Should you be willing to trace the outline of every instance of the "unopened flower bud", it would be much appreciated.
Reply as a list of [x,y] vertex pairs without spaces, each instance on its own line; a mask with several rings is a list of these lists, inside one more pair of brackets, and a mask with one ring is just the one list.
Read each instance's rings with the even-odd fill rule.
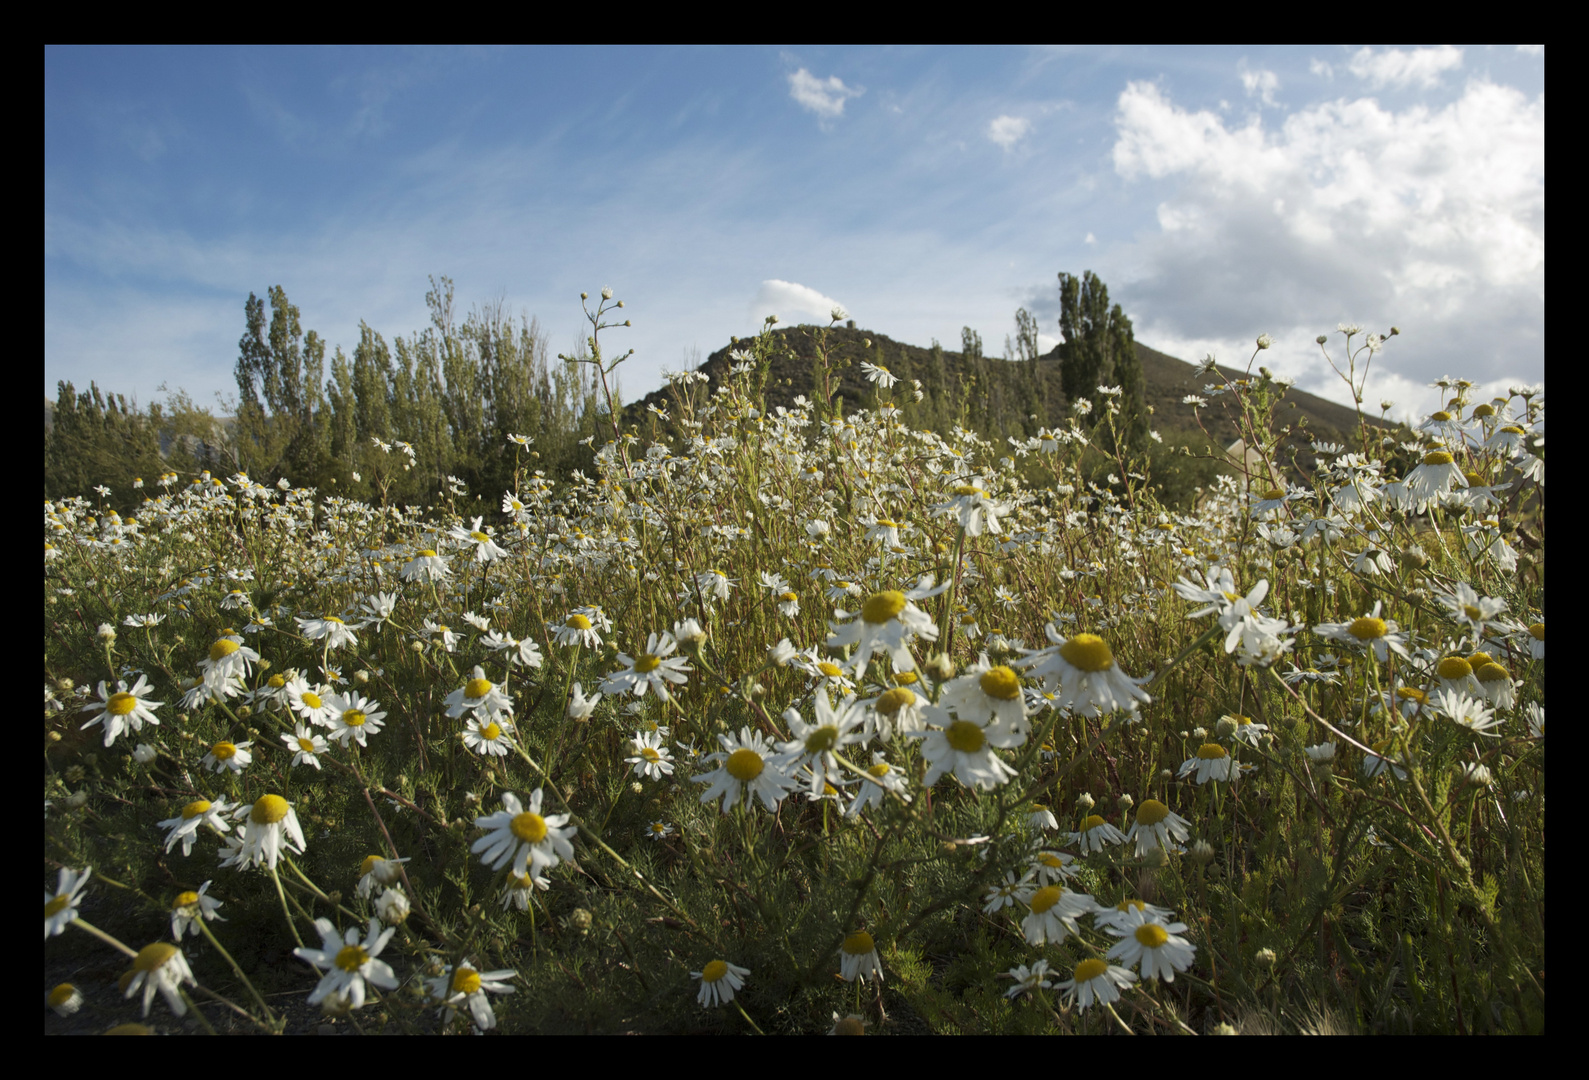
[[1270,335],[1266,333],[1258,336],[1256,343],[1258,349],[1262,350],[1266,350],[1272,346],[1272,339]]
[[98,626],[96,635],[99,640],[107,644],[113,643],[117,637],[116,631],[112,625],[108,623],[103,623]]
[[593,915],[589,910],[582,908],[575,908],[567,918],[567,926],[577,932],[583,934],[589,931],[593,922]]
[[355,683],[361,685],[368,684],[370,677],[370,673],[365,670],[360,670],[355,673],[353,677]]
[[608,300],[612,299],[613,291],[610,287],[604,287],[601,291],[601,298],[604,300]]
[[1320,334],[1316,339],[1316,343],[1322,346],[1326,344],[1328,339],[1326,335]]
[[1197,865],[1201,866],[1206,865],[1213,860],[1215,853],[1213,848],[1207,841],[1199,839],[1192,846],[1189,852],[1192,861]]
[[1089,793],[1083,792],[1077,796],[1075,803],[1075,807],[1078,812],[1085,814],[1091,811],[1095,804],[1095,801]]
[[1123,814],[1129,813],[1134,805],[1134,799],[1130,794],[1125,793],[1120,795],[1116,801],[1116,806],[1118,811]]
[[1150,868],[1162,868],[1168,864],[1168,852],[1161,846],[1154,846],[1143,855],[1143,864]]
[[1276,953],[1271,949],[1266,947],[1258,950],[1254,958],[1256,963],[1262,966],[1267,967],[1273,966],[1277,960]]
[[1236,719],[1229,716],[1224,716],[1217,722],[1215,732],[1217,737],[1222,738],[1228,738],[1234,734],[1238,726]]

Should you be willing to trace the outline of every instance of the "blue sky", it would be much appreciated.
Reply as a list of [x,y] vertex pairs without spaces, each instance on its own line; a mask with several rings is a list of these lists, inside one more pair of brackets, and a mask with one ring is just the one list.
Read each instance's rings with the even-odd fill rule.
[[910,343],[955,346],[968,325],[998,354],[1021,305],[1037,316],[1047,346],[1057,340],[1057,272],[1094,270],[1134,321],[1138,340],[1184,359],[1245,364],[1260,332],[1276,339],[1264,362],[1315,393],[1347,399],[1313,340],[1344,322],[1401,331],[1370,367],[1368,400],[1393,399],[1399,414],[1436,407],[1429,381],[1448,373],[1495,389],[1544,379],[1544,50],[1499,48],[1065,49],[1061,48],[47,48],[45,55],[45,395],[62,379],[157,401],[159,384],[185,388],[202,405],[231,392],[246,297],[281,284],[308,328],[351,353],[362,319],[390,340],[426,327],[428,276],[451,276],[461,311],[496,301],[541,323],[555,352],[572,352],[584,331],[578,294],[612,286],[635,326],[606,332],[605,347],[637,351],[621,370],[625,398],[634,399],[774,313],[785,323],[820,321],[838,303],[864,327]]

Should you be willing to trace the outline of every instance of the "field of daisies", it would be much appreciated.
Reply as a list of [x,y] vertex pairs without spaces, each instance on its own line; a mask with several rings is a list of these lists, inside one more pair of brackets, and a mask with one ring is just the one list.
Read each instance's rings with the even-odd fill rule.
[[[84,1031],[227,1033],[1057,1033],[1186,1035],[1272,1032],[1531,1033],[1544,1030],[1544,491],[1542,390],[1481,402],[1463,379],[1439,381],[1445,404],[1410,435],[1363,423],[1352,445],[1314,443],[1309,458],[1226,475],[1189,510],[1163,506],[1144,463],[1111,446],[1117,396],[1104,386],[1065,428],[996,446],[963,429],[947,437],[903,427],[883,368],[870,407],[844,415],[821,400],[768,410],[753,390],[765,334],[714,392],[689,374],[674,379],[671,435],[645,440],[612,425],[592,476],[544,477],[523,437],[501,447],[521,465],[513,491],[449,490],[431,510],[358,502],[239,475],[164,476],[143,491],[45,502],[45,1004]],[[1251,447],[1274,447],[1273,411],[1288,385],[1265,371],[1233,383],[1211,370],[1208,408],[1230,408]],[[1351,329],[1331,347],[1349,376],[1386,341]]]

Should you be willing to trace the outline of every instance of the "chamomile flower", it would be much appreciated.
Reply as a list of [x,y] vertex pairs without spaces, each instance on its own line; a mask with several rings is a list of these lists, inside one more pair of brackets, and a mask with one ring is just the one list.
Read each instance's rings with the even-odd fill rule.
[[626,667],[610,674],[601,689],[605,694],[621,694],[628,690],[637,697],[644,696],[648,688],[654,689],[658,697],[664,701],[671,700],[668,684],[682,685],[688,681],[687,672],[694,670],[683,657],[671,656],[677,649],[677,642],[670,633],[650,634],[644,651],[635,658],[621,652],[616,659]]
[[118,680],[118,691],[107,694],[107,682],[101,681],[98,686],[99,702],[83,706],[82,711],[101,710],[100,714],[83,725],[83,729],[104,723],[104,747],[110,747],[118,736],[127,731],[138,733],[145,722],[157,726],[161,723],[151,710],[161,706],[163,702],[144,700],[153,690],[144,674],[140,673],[137,681],[130,689],[124,680]]
[[676,828],[670,823],[658,820],[650,823],[647,831],[653,840],[660,841],[665,840],[674,834]]
[[171,911],[171,926],[174,939],[180,941],[185,933],[197,937],[200,933],[200,921],[226,920],[217,914],[217,909],[224,903],[205,895],[212,881],[206,881],[195,891],[184,891],[174,899]]
[[314,768],[318,771],[321,767],[317,755],[324,752],[329,748],[325,738],[304,725],[298,724],[293,735],[283,734],[279,737],[294,754],[290,764],[294,766],[305,764]]
[[482,860],[492,869],[498,870],[511,865],[513,874],[524,875],[528,865],[531,878],[539,878],[542,871],[554,867],[564,859],[572,859],[574,853],[570,839],[578,829],[567,825],[569,814],[541,815],[543,789],[538,789],[530,794],[527,808],[513,792],[502,793],[502,811],[475,819],[475,826],[490,831],[472,844],[471,851],[482,856]]
[[861,781],[859,791],[845,812],[845,817],[854,817],[863,809],[883,803],[886,794],[892,793],[906,803],[910,802],[910,796],[906,790],[906,781],[903,773],[889,764],[883,751],[875,751],[872,756],[872,764],[866,769],[867,777]]
[[517,977],[516,971],[511,969],[482,972],[472,966],[471,960],[454,969],[448,965],[438,977],[427,979],[426,983],[432,999],[442,1001],[443,1022],[450,1024],[459,1007],[467,1007],[476,1028],[483,1031],[495,1028],[497,1021],[487,994],[511,994],[516,990],[508,981]]
[[322,938],[322,949],[295,948],[293,954],[326,972],[307,1002],[312,1005],[319,1004],[334,995],[344,998],[349,1009],[361,1008],[367,996],[367,984],[386,990],[396,989],[399,984],[392,968],[378,957],[395,933],[396,927],[382,928],[378,919],[371,918],[362,941],[358,927],[350,927],[344,935],[338,933],[329,919],[317,918],[314,923]]
[[692,777],[693,782],[709,785],[700,798],[701,803],[710,803],[721,797],[721,809],[725,814],[743,799],[748,800],[759,796],[768,810],[775,810],[783,797],[798,784],[798,780],[788,775],[781,766],[771,744],[759,733],[753,733],[748,726],[742,728],[737,738],[724,734],[718,736],[722,750],[707,756],[708,762],[721,762],[720,766],[712,772]]
[[1190,822],[1171,811],[1162,801],[1147,798],[1137,809],[1136,820],[1124,839],[1128,841],[1135,839],[1137,857],[1143,857],[1152,847],[1159,846],[1168,848],[1174,843],[1185,841],[1189,836]]
[[1390,651],[1404,658],[1408,657],[1406,633],[1400,632],[1396,622],[1381,618],[1383,602],[1377,600],[1372,612],[1349,623],[1321,624],[1313,628],[1315,633],[1330,639],[1372,650],[1377,660],[1382,663],[1387,662]]
[[1044,679],[1046,688],[1058,694],[1057,706],[1071,708],[1082,715],[1092,717],[1123,710],[1136,714],[1139,704],[1152,701],[1147,693],[1118,667],[1108,646],[1098,634],[1082,633],[1065,639],[1051,622],[1046,628],[1046,635],[1053,644],[1050,648],[1028,652],[1020,664],[1030,669],[1033,676]]
[[984,896],[984,906],[982,910],[986,914],[993,914],[1006,907],[1011,906],[1018,900],[1024,901],[1031,893],[1034,876],[1032,870],[1018,877],[1014,870],[1008,870],[1001,884],[994,885]]
[[1195,947],[1180,935],[1187,930],[1186,924],[1179,922],[1162,922],[1140,909],[1133,909],[1107,927],[1109,933],[1122,938],[1107,954],[1108,960],[1119,960],[1126,967],[1137,967],[1143,978],[1161,979],[1173,983],[1176,971],[1185,971],[1190,967],[1195,955]]
[[1430,699],[1434,710],[1459,726],[1481,735],[1497,737],[1501,734],[1496,728],[1502,723],[1480,699],[1467,696],[1457,691],[1441,690]]
[[462,688],[454,691],[443,700],[448,707],[447,715],[452,718],[461,717],[465,711],[471,711],[478,717],[492,718],[513,712],[513,706],[510,698],[502,687],[492,683],[486,678],[482,666],[475,665],[471,677]]
[[169,853],[180,840],[183,845],[183,856],[187,857],[190,853],[200,827],[208,825],[222,834],[231,831],[231,825],[223,815],[235,809],[235,805],[228,805],[224,799],[218,799],[213,802],[205,799],[198,799],[185,805],[181,813],[175,818],[158,822],[159,827],[169,829],[164,850]]
[[127,984],[124,996],[129,999],[142,990],[142,1015],[147,1018],[155,991],[160,992],[174,1016],[184,1016],[187,1010],[180,988],[182,984],[197,985],[196,980],[184,956],[175,946],[162,942],[143,947],[134,958],[132,976]]
[[357,637],[341,617],[333,615],[327,615],[317,618],[295,618],[305,635],[310,641],[324,640],[326,649],[335,650],[344,646],[357,646]]
[[922,756],[929,767],[923,782],[928,789],[945,773],[952,772],[961,784],[972,788],[989,789],[1002,785],[1017,774],[995,754],[994,748],[1018,745],[1017,737],[1008,730],[967,719],[960,719],[935,705],[924,708],[927,729],[911,733],[909,737],[922,740]]
[[985,652],[964,674],[941,685],[939,703],[952,709],[958,717],[992,723],[1009,731],[1020,740],[1013,745],[1023,743],[1029,730],[1028,714],[1019,675],[1007,665],[991,665]]
[[489,534],[482,530],[482,517],[476,516],[468,528],[461,525],[455,526],[449,531],[449,537],[466,549],[472,548],[471,556],[474,561],[481,564],[487,564],[507,557],[509,553],[497,545]]
[[1065,853],[1047,850],[1038,850],[1031,857],[1030,872],[1036,875],[1037,881],[1044,885],[1064,882],[1074,878],[1080,873],[1080,868],[1075,865],[1075,857]]
[[1067,842],[1077,845],[1083,855],[1104,850],[1106,846],[1124,843],[1127,838],[1120,830],[1099,815],[1090,815],[1083,821],[1080,830],[1066,834]]
[[674,765],[669,748],[664,744],[661,732],[643,732],[637,731],[631,741],[636,755],[625,759],[626,763],[634,765],[634,776],[659,780],[674,773]]
[[376,888],[384,889],[394,886],[402,877],[402,864],[408,862],[411,858],[387,859],[374,855],[369,855],[361,862],[359,870],[360,876],[356,890],[356,896],[367,899]]
[[1363,775],[1370,778],[1378,776],[1387,771],[1391,771],[1397,780],[1405,780],[1407,775],[1404,769],[1395,764],[1394,760],[1385,756],[1389,740],[1380,740],[1372,745],[1372,752],[1365,753],[1362,768]]
[[1062,944],[1068,936],[1079,932],[1075,920],[1080,916],[1092,913],[1097,907],[1092,896],[1073,892],[1058,884],[1049,884],[1031,893],[1026,901],[1030,913],[1022,920],[1021,927],[1030,945]]
[[1079,1009],[1084,1011],[1096,1001],[1106,1004],[1111,1004],[1119,999],[1121,991],[1137,981],[1136,974],[1125,968],[1108,964],[1103,960],[1090,958],[1080,962],[1075,968],[1072,979],[1057,984],[1057,988],[1064,991],[1067,999],[1077,1001]]
[[[950,582],[934,588],[931,578],[923,578],[912,591],[886,590],[872,595],[849,622],[829,624],[833,632],[825,644],[831,651],[853,645],[852,668],[857,678],[862,676],[875,652],[889,656],[895,671],[911,671],[916,665],[908,647],[915,638],[936,642],[940,632],[935,622],[913,602],[937,595],[946,589]],[[849,617],[840,610],[841,618]]]
[[1212,780],[1232,782],[1240,778],[1242,766],[1220,744],[1211,742],[1201,745],[1195,756],[1183,763],[1177,774],[1178,778],[1184,779],[1192,775],[1196,783],[1202,785]]
[[696,1000],[704,1007],[711,1007],[732,1001],[737,991],[743,988],[749,970],[722,960],[713,960],[705,965],[701,971],[690,973],[692,978],[702,981]]
[[1451,490],[1454,485],[1467,486],[1466,477],[1461,467],[1456,464],[1451,453],[1442,449],[1426,452],[1418,466],[1413,469],[1404,480],[1408,497],[1417,504],[1424,504]]
[[334,710],[325,698],[332,693],[331,688],[324,686],[313,688],[301,675],[291,679],[285,686],[289,705],[300,717],[312,724],[327,727],[334,727]]
[[46,891],[44,897],[44,940],[63,933],[65,929],[77,916],[83,893],[91,879],[92,867],[88,866],[79,872],[63,866],[59,871],[57,888],[54,892]]
[[934,506],[932,512],[934,517],[950,516],[956,519],[969,537],[975,537],[987,533],[998,536],[1002,531],[998,518],[1011,512],[1014,503],[995,502],[988,494],[982,477],[970,477],[969,481],[955,485],[949,493],[951,497],[947,502]]
[[242,639],[230,631],[223,631],[221,636],[211,645],[206,659],[201,661],[198,665],[203,673],[205,685],[212,688],[220,688],[249,676],[252,671],[252,664],[260,660],[259,654],[252,649],[242,644]]
[[234,813],[234,818],[241,818],[235,850],[222,865],[234,864],[243,869],[259,864],[274,870],[283,850],[301,853],[306,850],[306,842],[294,809],[280,796],[269,794],[260,797],[251,806],[241,807]]
[[417,581],[423,583],[432,583],[444,580],[450,573],[448,566],[449,557],[440,555],[433,549],[421,549],[399,572],[399,576],[406,581]]
[[252,762],[251,740],[239,743],[223,740],[212,744],[207,754],[201,760],[201,765],[217,773],[229,770],[234,773],[239,773]]
[[[912,679],[914,685],[895,685],[868,702],[871,711],[868,717],[868,735],[876,734],[886,739],[895,735],[906,735],[923,730],[925,723],[924,708],[928,703],[920,688],[920,680]],[[898,674],[914,676],[915,672]]]
[[876,983],[884,980],[880,961],[872,935],[865,931],[857,931],[845,937],[839,952],[841,963],[841,976],[847,983],[860,979],[864,981],[869,975]]
[[1050,973],[1047,960],[1039,959],[1030,966],[1018,965],[1010,970],[1006,975],[1016,982],[1006,993],[1006,998],[1014,998],[1023,994],[1028,994],[1040,989],[1049,989],[1054,985],[1049,981]]
[[513,742],[502,724],[507,722],[505,716],[489,719],[476,715],[469,719],[462,737],[464,744],[470,751],[486,757],[506,757]]
[[822,794],[825,783],[836,782],[841,770],[835,754],[848,745],[866,741],[863,725],[866,717],[864,709],[853,696],[844,698],[836,708],[830,704],[826,688],[819,687],[815,696],[815,722],[808,725],[795,709],[786,710],[784,717],[794,738],[778,745],[778,763],[785,772],[793,774],[803,767],[810,770],[810,790],[813,795]]
[[386,713],[378,710],[378,702],[364,697],[355,691],[351,691],[346,694],[332,693],[326,699],[333,712],[333,725],[330,736],[346,747],[350,740],[355,741],[361,746],[366,746],[368,736],[380,732]]
[[1139,918],[1168,922],[1173,919],[1174,911],[1136,899],[1127,899],[1112,907],[1099,907],[1094,914],[1094,926],[1099,928],[1118,927],[1130,923],[1134,924]]

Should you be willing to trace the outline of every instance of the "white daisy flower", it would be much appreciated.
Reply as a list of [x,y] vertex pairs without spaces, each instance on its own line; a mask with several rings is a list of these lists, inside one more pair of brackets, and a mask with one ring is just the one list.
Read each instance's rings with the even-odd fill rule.
[[718,736],[722,750],[707,756],[707,761],[722,763],[719,768],[709,773],[692,777],[692,782],[710,785],[700,798],[701,803],[710,803],[722,796],[721,810],[725,814],[742,800],[759,796],[768,810],[776,810],[778,804],[789,791],[798,785],[798,781],[784,772],[770,742],[747,727],[742,727],[738,738],[725,734]]
[[[306,849],[306,841],[294,809],[280,796],[268,794],[261,797],[250,806],[238,807],[233,819],[244,818],[239,827],[235,850],[231,850],[222,865],[236,865],[243,868],[261,864],[274,870],[283,850],[302,854]],[[228,849],[233,848],[229,838]]]
[[199,828],[208,825],[221,833],[231,832],[231,824],[222,816],[236,809],[236,805],[228,805],[224,799],[218,799],[213,802],[202,798],[186,804],[178,817],[158,822],[158,826],[169,829],[164,850],[169,853],[179,840],[183,843],[183,857],[189,856]]
[[1125,968],[1111,965],[1102,960],[1089,958],[1081,962],[1075,967],[1072,979],[1057,984],[1057,988],[1063,990],[1067,999],[1078,1001],[1078,1008],[1084,1011],[1096,1001],[1111,1004],[1119,999],[1121,991],[1137,980],[1136,974]]
[[1067,639],[1051,623],[1046,626],[1046,635],[1053,644],[1050,648],[1029,652],[1019,664],[1030,669],[1033,676],[1044,679],[1047,689],[1057,694],[1057,707],[1071,708],[1082,715],[1092,717],[1127,710],[1134,716],[1140,704],[1152,701],[1138,681],[1130,678],[1116,665],[1109,646],[1097,635],[1082,632]]
[[312,1005],[319,1004],[334,996],[345,1000],[349,1009],[358,1009],[365,1003],[367,984],[389,990],[396,989],[399,984],[392,968],[378,957],[395,933],[396,927],[382,928],[378,919],[370,918],[367,932],[361,941],[359,929],[352,926],[341,936],[328,918],[317,918],[314,923],[322,938],[323,949],[295,948],[293,953],[326,973],[307,1001]]
[[1034,946],[1062,944],[1068,935],[1079,933],[1075,920],[1080,916],[1090,914],[1098,907],[1092,896],[1073,892],[1058,884],[1050,884],[1037,889],[1026,901],[1030,913],[1022,919],[1022,929],[1029,943]]
[[465,711],[473,711],[475,715],[493,718],[501,714],[512,714],[513,708],[511,700],[503,688],[486,679],[482,666],[476,665],[473,669],[472,676],[461,689],[455,690],[443,700],[448,707],[447,715],[452,718],[461,717]]
[[471,960],[454,969],[448,965],[438,977],[425,979],[432,999],[444,1002],[441,1011],[444,1022],[450,1024],[459,1006],[466,1006],[476,1027],[482,1031],[494,1029],[497,1021],[487,994],[511,994],[517,989],[507,981],[517,977],[516,971],[511,969],[482,972],[471,966]]
[[1025,965],[1018,965],[1007,973],[1007,977],[1014,979],[1016,984],[1006,993],[1006,998],[1012,998],[1041,989],[1048,989],[1054,985],[1049,980],[1050,973],[1047,960],[1039,959],[1029,968]]
[[721,960],[713,960],[705,965],[702,971],[690,973],[692,978],[702,980],[697,1000],[704,1007],[711,1007],[732,1001],[737,991],[743,988],[746,977],[750,974],[750,970]]
[[198,985],[184,956],[175,946],[161,942],[146,946],[138,952],[133,963],[133,978],[128,982],[124,996],[130,998],[142,989],[142,1015],[147,1018],[154,993],[158,990],[175,1016],[184,1016],[187,1008],[180,991],[181,984]]
[[380,732],[387,712],[377,710],[378,702],[362,696],[354,690],[345,695],[338,693],[329,694],[325,700],[332,710],[333,725],[330,737],[342,743],[345,748],[350,740],[355,741],[361,746],[366,746],[368,736]]
[[883,972],[873,937],[867,931],[857,931],[845,937],[839,952],[841,963],[841,976],[846,982],[863,981],[869,976],[876,982],[883,982]]
[[531,878],[540,878],[542,871],[554,867],[564,859],[572,859],[574,852],[570,840],[578,828],[567,825],[569,814],[541,815],[543,788],[531,793],[527,809],[513,792],[502,793],[502,811],[475,819],[475,826],[490,831],[472,844],[471,851],[482,855],[482,860],[494,870],[511,865],[514,874],[524,875],[528,865]]
[[161,723],[151,710],[161,706],[163,702],[143,700],[154,688],[147,685],[147,677],[140,672],[137,681],[130,689],[124,680],[118,680],[118,690],[114,693],[107,693],[107,682],[101,681],[98,686],[99,702],[83,706],[82,711],[102,710],[99,715],[82,726],[84,730],[97,724],[104,723],[104,747],[110,747],[118,736],[127,731],[138,733],[145,722],[157,726]]
[[909,737],[922,740],[922,756],[929,766],[923,785],[929,788],[946,772],[952,772],[961,784],[972,788],[989,789],[1002,785],[1017,774],[993,753],[995,747],[1010,747],[1018,744],[1017,737],[1007,730],[970,720],[956,718],[944,709],[929,705],[924,710],[927,726],[926,730],[910,733]]
[[335,650],[344,646],[357,646],[357,637],[342,618],[334,615],[326,615],[319,618],[295,618],[306,637],[311,640],[325,640],[327,650]]
[[631,741],[636,755],[625,759],[626,763],[634,765],[634,776],[659,780],[674,773],[674,765],[669,748],[663,742],[661,731],[645,732],[637,731]]
[[1108,933],[1124,938],[1106,953],[1109,960],[1119,960],[1126,967],[1137,967],[1143,978],[1161,979],[1173,983],[1176,971],[1185,971],[1190,967],[1195,955],[1195,947],[1179,935],[1187,930],[1186,924],[1179,922],[1162,922],[1140,909],[1133,909],[1107,927]]
[[1164,803],[1154,799],[1146,799],[1137,809],[1136,820],[1124,839],[1128,841],[1135,839],[1137,856],[1142,857],[1154,846],[1170,847],[1172,843],[1183,842],[1189,837],[1190,822],[1171,811]]
[[172,904],[171,925],[174,939],[180,942],[185,932],[194,937],[201,933],[199,921],[227,921],[217,914],[217,909],[224,903],[205,895],[212,881],[206,881],[195,891],[184,891],[177,896]]
[[79,872],[63,866],[59,871],[57,889],[52,893],[46,890],[44,898],[44,940],[63,933],[65,929],[77,916],[83,893],[91,879],[92,867],[88,866]]
[[1211,742],[1201,745],[1195,756],[1183,763],[1177,774],[1178,778],[1184,779],[1193,775],[1197,784],[1202,785],[1211,780],[1233,782],[1240,777],[1242,766],[1220,744]]
[[670,655],[677,651],[677,643],[671,633],[650,634],[644,651],[636,658],[620,652],[616,659],[627,667],[609,675],[600,690],[607,694],[621,694],[628,690],[638,697],[643,696],[649,687],[653,689],[662,701],[672,700],[667,684],[684,685],[688,680],[686,673],[693,670],[684,658]]

